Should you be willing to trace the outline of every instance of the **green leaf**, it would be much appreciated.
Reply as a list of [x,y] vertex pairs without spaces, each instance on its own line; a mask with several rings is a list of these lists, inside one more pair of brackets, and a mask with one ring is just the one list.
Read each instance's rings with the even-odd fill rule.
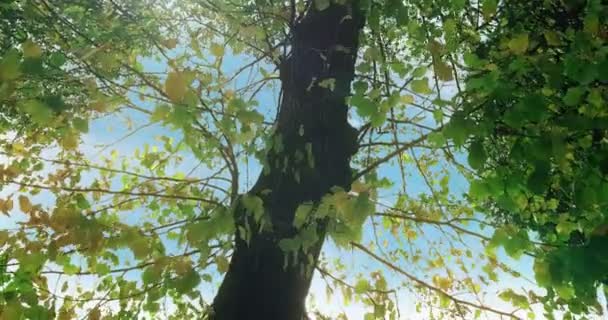
[[412,95],[404,95],[400,97],[400,102],[404,104],[410,104],[414,102],[415,100],[414,96]]
[[564,236],[569,237],[570,233],[578,229],[578,228],[577,224],[571,222],[566,220],[562,221],[561,221],[557,224],[555,229],[558,234]]
[[129,247],[137,259],[142,259],[146,257],[151,253],[150,250],[150,245],[143,236],[136,236],[132,237],[129,243]]
[[287,253],[288,252],[292,252],[297,251],[300,247],[300,241],[293,239],[287,238],[285,239],[281,239],[278,244],[282,251]]
[[539,94],[530,94],[525,97],[517,104],[515,108],[516,112],[522,113],[528,120],[533,121],[538,121],[542,120],[545,116],[547,111],[545,98]]
[[370,118],[372,127],[377,128],[379,128],[385,123],[386,119],[386,113],[382,112],[375,112]]
[[549,265],[547,262],[539,258],[535,259],[533,269],[534,269],[535,277],[536,282],[537,280],[538,285],[546,287],[550,285],[552,281]]
[[48,257],[41,253],[31,253],[25,255],[19,259],[19,267],[21,271],[36,273],[40,271]]
[[350,102],[351,105],[355,106],[357,113],[362,117],[369,117],[376,112],[377,108],[375,103],[367,97],[357,95],[351,97]]
[[555,286],[555,291],[558,293],[559,297],[565,300],[570,300],[574,298],[576,296],[574,288],[566,284],[562,284],[562,285]]
[[79,272],[80,270],[81,269],[77,266],[76,266],[69,263],[64,265],[63,266],[63,270],[66,275],[73,275]]
[[75,196],[76,201],[78,208],[85,210],[90,208],[91,207],[90,204],[84,195],[80,193],[77,193]]
[[175,279],[171,283],[176,290],[179,294],[184,294],[189,292],[195,288],[200,283],[201,279],[197,273],[194,268],[190,267],[184,274]]
[[496,13],[498,5],[498,1],[496,0],[483,0],[482,3],[482,12],[485,19],[489,19],[490,18]]
[[264,210],[263,201],[260,197],[249,195],[243,195],[241,198],[241,202],[248,213],[253,215],[254,219],[259,222],[261,218],[264,214]]
[[22,72],[28,75],[30,75],[39,76],[44,74],[45,70],[41,59],[27,58],[25,58],[20,67]]
[[573,88],[569,88],[566,93],[566,94],[563,98],[564,103],[568,106],[578,106],[581,101],[584,94],[585,93],[583,89],[579,87],[575,87]]
[[302,226],[309,216],[313,209],[313,205],[312,202],[307,202],[298,206],[296,210],[293,222],[293,226],[298,229]]
[[423,66],[421,66],[414,69],[414,71],[412,73],[412,77],[418,78],[422,77],[426,74],[427,70],[427,68]]
[[29,114],[32,120],[39,125],[48,125],[51,121],[54,115],[52,110],[47,106],[41,102],[37,100],[27,100],[22,102],[20,106],[21,110]]
[[256,111],[250,110],[238,110],[236,114],[237,117],[242,123],[247,124],[258,124],[263,122],[264,118],[261,114]]
[[436,147],[440,147],[445,145],[446,141],[446,139],[444,135],[440,132],[431,132],[428,137],[428,141],[434,145]]
[[578,82],[583,85],[587,85],[593,82],[599,75],[598,71],[599,69],[595,64],[585,59],[580,58],[574,55],[568,55],[565,59],[564,64],[565,72],[568,77]]
[[411,83],[411,89],[415,92],[421,94],[428,94],[432,93],[432,91],[429,86],[428,80],[429,79],[425,77],[425,78],[414,80]]
[[469,121],[465,120],[462,115],[456,114],[452,116],[449,122],[444,129],[444,133],[445,137],[453,140],[456,145],[460,146],[464,144],[469,134]]
[[590,34],[594,35],[598,33],[600,24],[598,15],[594,13],[592,13],[585,16],[584,21],[584,31]]
[[0,80],[13,80],[19,77],[20,73],[20,59],[19,54],[16,50],[12,49],[7,51],[0,62]]
[[362,226],[365,221],[367,217],[374,213],[375,209],[374,203],[370,200],[370,196],[369,192],[360,192],[358,196],[354,200],[354,202],[351,210],[349,210],[352,215],[349,219],[349,223],[356,227]]
[[550,180],[550,167],[549,163],[542,161],[544,162],[538,162],[534,164],[534,169],[528,178],[527,185],[529,190],[535,193],[540,195],[544,194],[548,187]]
[[597,67],[598,77],[602,82],[607,83],[608,81],[608,54],[598,65]]
[[164,104],[156,106],[154,110],[150,116],[150,120],[154,122],[167,120],[171,112],[171,108],[169,105]]
[[477,68],[483,66],[484,62],[484,61],[479,58],[475,53],[471,52],[465,52],[463,55],[463,60],[467,66],[471,67],[472,68]]
[[481,141],[475,140],[477,141],[472,142],[469,148],[468,162],[471,167],[476,170],[481,170],[486,162],[487,155],[484,147]]
[[604,103],[604,99],[603,99],[601,91],[598,89],[592,89],[587,97],[587,101],[592,105],[598,108],[602,108],[601,107]]
[[530,247],[530,243],[528,235],[526,231],[522,229],[518,231],[511,225],[508,225],[495,230],[495,232],[486,249],[488,253],[494,255],[495,249],[499,246],[504,247],[506,253],[510,256],[517,259]]
[[358,280],[354,287],[355,293],[360,294],[367,292],[371,287],[369,283],[366,279],[361,279],[359,280]]
[[322,11],[330,7],[330,0],[314,0],[314,3],[315,7],[318,11]]
[[187,107],[182,105],[179,105],[172,108],[171,112],[168,119],[170,123],[174,124],[175,126],[184,128],[188,128],[188,125],[192,122],[193,116],[189,111]]
[[111,270],[109,266],[107,264],[101,263],[99,263],[95,265],[95,273],[97,273],[99,275],[105,275],[109,274]]
[[528,236],[525,230],[522,229],[518,232],[510,237],[508,241],[504,243],[505,252],[513,258],[517,259],[529,248],[530,244]]
[[82,118],[76,117],[71,121],[74,127],[74,128],[83,133],[88,133],[89,129],[89,125],[87,120]]
[[360,241],[362,229],[359,227],[351,226],[350,224],[337,222],[329,230],[329,235],[334,242],[338,247],[345,248],[349,247],[351,241]]
[[66,61],[65,53],[64,55],[62,52],[54,52],[49,55],[49,63],[55,67],[60,67],[64,65]]
[[327,89],[334,92],[336,80],[335,78],[328,78],[318,82],[318,85],[319,87]]
[[516,293],[511,289],[501,292],[499,295],[500,298],[505,301],[510,302],[515,306],[524,309],[528,309],[530,306],[529,302],[527,297]]

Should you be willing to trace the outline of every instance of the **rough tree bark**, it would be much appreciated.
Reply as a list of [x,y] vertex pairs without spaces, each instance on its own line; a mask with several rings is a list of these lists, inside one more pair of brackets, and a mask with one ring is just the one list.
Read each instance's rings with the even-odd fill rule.
[[[242,205],[237,205],[234,213],[237,227],[234,251],[229,268],[214,300],[210,319],[219,320],[254,319],[302,319],[306,317],[305,302],[313,272],[302,272],[304,264],[310,270],[310,261],[306,258],[309,253],[313,259],[312,264],[316,264],[325,236],[324,223],[317,223],[318,241],[295,263],[289,263],[286,268],[284,253],[278,244],[281,239],[293,237],[298,231],[292,226],[296,208],[303,202],[310,201],[317,204],[333,185],[348,189],[351,183],[350,157],[357,151],[357,131],[347,122],[347,107],[345,102],[353,78],[359,35],[364,23],[364,16],[356,0],[343,5],[335,4],[321,11],[311,8],[292,30],[291,54],[283,59],[281,65],[282,97],[274,137],[282,142],[275,145],[267,154],[267,167],[248,194],[262,198],[266,215],[271,222],[272,227],[261,227]],[[324,79],[334,79],[334,88],[323,88],[317,84]],[[314,166],[306,158],[307,152],[313,156]],[[250,230],[245,234],[241,234],[242,230]]]

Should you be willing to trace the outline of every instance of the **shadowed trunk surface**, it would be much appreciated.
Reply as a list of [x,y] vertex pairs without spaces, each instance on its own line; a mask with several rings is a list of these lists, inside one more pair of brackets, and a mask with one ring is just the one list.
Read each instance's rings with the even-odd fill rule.
[[[292,29],[292,53],[282,61],[280,73],[282,84],[282,96],[276,129],[274,135],[275,144],[266,157],[266,167],[247,196],[255,196],[263,199],[264,217],[257,221],[242,204],[236,205],[235,218],[237,226],[234,252],[229,268],[214,300],[211,320],[259,319],[278,320],[301,319],[305,317],[305,302],[312,276],[325,236],[324,223],[317,223],[316,229],[316,239],[306,253],[300,252],[296,263],[292,258],[285,266],[285,255],[278,244],[281,239],[292,238],[298,232],[293,226],[295,210],[302,203],[308,201],[316,203],[335,185],[348,189],[351,182],[350,158],[357,150],[356,130],[347,123],[347,107],[345,103],[354,74],[354,69],[359,33],[364,24],[363,16],[357,4],[347,5],[332,4],[329,8],[319,11],[312,8]],[[322,81],[327,79],[327,89],[318,85]],[[266,219],[270,222],[260,226],[259,221]]]

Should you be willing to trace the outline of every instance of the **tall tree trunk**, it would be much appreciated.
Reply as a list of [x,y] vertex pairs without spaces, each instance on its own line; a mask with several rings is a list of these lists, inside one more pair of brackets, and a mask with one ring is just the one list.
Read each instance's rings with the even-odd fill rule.
[[[234,251],[229,268],[214,300],[211,319],[218,320],[249,319],[284,320],[305,318],[305,302],[312,276],[325,236],[325,223],[319,222],[315,227],[317,239],[305,252],[300,251],[297,260],[286,263],[286,254],[279,246],[280,240],[294,237],[298,231],[293,225],[296,208],[304,202],[317,203],[335,185],[348,190],[351,182],[350,158],[357,150],[357,131],[347,122],[347,107],[345,102],[353,78],[359,35],[364,23],[364,17],[356,1],[345,5],[334,4],[321,11],[311,8],[292,30],[292,54],[282,60],[280,74],[282,85],[282,98],[274,137],[276,142],[266,156],[267,164],[254,186],[244,197],[258,197],[263,200],[264,216],[258,219],[254,218],[242,201],[235,208],[235,219],[237,226]],[[319,86],[320,81],[327,80],[324,87]]]

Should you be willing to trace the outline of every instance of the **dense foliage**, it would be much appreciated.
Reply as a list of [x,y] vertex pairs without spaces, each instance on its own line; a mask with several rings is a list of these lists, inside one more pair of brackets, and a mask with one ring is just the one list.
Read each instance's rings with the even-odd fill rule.
[[537,254],[534,268],[538,284],[549,289],[549,294],[541,299],[549,310],[565,303],[573,313],[588,313],[590,308],[602,310],[596,299],[596,291],[608,278],[608,261],[602,249],[607,244],[606,213],[608,202],[608,146],[606,138],[608,120],[606,110],[608,59],[606,48],[608,8],[599,1],[572,1],[561,3],[548,2],[541,6],[531,2],[511,5],[505,15],[503,25],[464,60],[472,71],[467,81],[467,99],[462,109],[452,117],[450,127],[455,139],[468,138],[468,161],[479,175],[471,183],[470,196],[507,225],[496,231],[492,243],[506,246],[507,251],[516,252],[531,249],[530,243],[519,240],[522,228],[536,231],[546,247]]
[[[316,222],[325,221],[330,243],[313,269],[326,290],[313,293],[341,305],[362,304],[365,319],[400,319],[417,312],[427,318],[592,318],[603,312],[599,302],[608,279],[608,107],[608,23],[608,6],[600,0],[497,1],[356,0],[366,15],[349,103],[349,119],[357,129],[359,149],[353,160],[354,182],[349,190],[335,188],[318,203],[302,203],[295,212],[296,237],[280,240],[286,262],[313,257],[302,255],[317,239]],[[246,194],[255,172],[268,170],[266,154],[286,147],[273,133],[281,93],[279,65],[290,56],[294,25],[311,10],[324,11],[352,0],[222,1],[97,0],[93,1],[9,0],[0,4],[0,213],[0,319],[65,319],[206,318],[212,297],[233,256],[234,208],[241,205],[261,226],[269,227],[261,198]],[[329,310],[311,298],[308,304],[310,317],[357,318],[339,308]],[[336,91],[334,78],[308,84]],[[309,148],[293,155],[314,167]],[[286,162],[283,170],[299,181],[301,175]],[[238,230],[245,238],[252,230]]]

